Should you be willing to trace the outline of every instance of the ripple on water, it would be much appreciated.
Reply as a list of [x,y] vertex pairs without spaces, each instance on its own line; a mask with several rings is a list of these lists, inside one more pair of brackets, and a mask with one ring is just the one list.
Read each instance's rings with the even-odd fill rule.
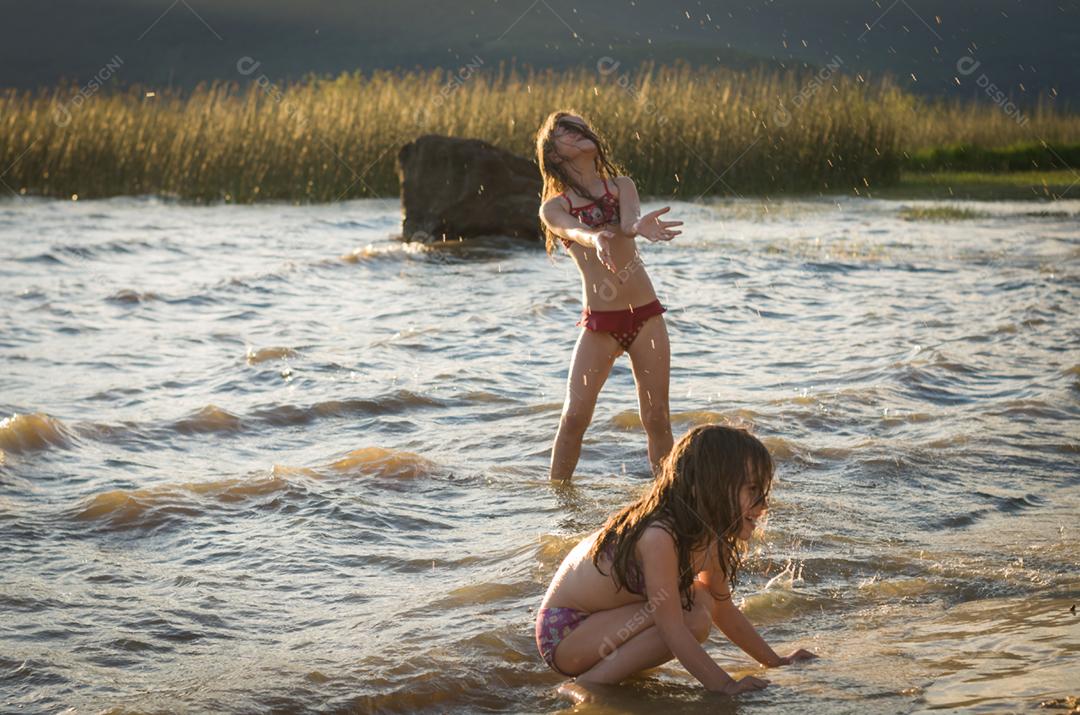
[[1075,411],[1059,408],[1039,399],[1020,399],[1007,401],[1002,405],[1002,409],[991,410],[986,413],[990,415],[1007,417],[1012,419],[1021,418],[1035,418],[1044,420],[1063,421],[1072,421],[1076,419]]
[[119,304],[130,305],[160,300],[159,294],[152,291],[137,291],[133,289],[121,289],[111,294],[107,299],[110,302]]
[[978,508],[947,516],[934,523],[934,527],[952,529],[968,527],[985,518],[995,513],[1016,513],[1024,510],[1041,506],[1046,503],[1043,498],[1035,494],[1030,494],[1019,496],[997,495],[974,490],[970,495],[984,503],[990,503],[989,507]]
[[[1080,649],[1080,639],[1077,635],[1077,617],[1068,611],[1074,599],[1054,597],[984,599],[958,604],[936,620],[897,624],[888,629],[888,639],[898,644],[907,658],[922,661],[936,673],[923,694],[924,712],[956,711],[1015,712],[1036,710],[1036,704],[1064,688],[1076,692],[1078,681],[1077,653]],[[1062,705],[1076,701],[1074,697],[1058,699]],[[1066,712],[1065,708],[1054,707],[1046,712]]]
[[285,404],[276,404],[254,408],[248,414],[247,419],[256,420],[273,426],[303,424],[323,418],[336,417],[353,417],[359,415],[369,415],[374,416],[404,413],[422,407],[445,407],[445,402],[433,397],[405,390],[399,390],[388,394],[368,399],[327,400],[307,406],[300,406]]
[[972,394],[966,394],[963,388],[967,386],[963,379],[940,373],[935,368],[939,367],[948,372],[950,368],[946,366],[938,366],[927,368],[909,364],[901,366],[895,373],[896,382],[901,386],[904,395],[912,399],[929,402],[940,405],[954,406],[971,403],[976,397]]
[[65,263],[60,258],[50,253],[43,253],[30,256],[18,258],[17,260],[22,263],[40,263],[54,265],[62,265]]
[[43,687],[48,686],[55,687],[70,683],[69,679],[60,673],[54,664],[37,658],[15,659],[0,656],[0,682],[17,687]]

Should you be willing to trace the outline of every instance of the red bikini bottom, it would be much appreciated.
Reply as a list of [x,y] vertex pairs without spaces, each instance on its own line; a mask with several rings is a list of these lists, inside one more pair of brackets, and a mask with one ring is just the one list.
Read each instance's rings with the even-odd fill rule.
[[608,311],[594,311],[587,308],[582,312],[582,318],[575,324],[597,332],[608,332],[617,340],[624,350],[628,351],[639,333],[642,326],[649,318],[667,312],[658,299],[650,303],[632,309]]

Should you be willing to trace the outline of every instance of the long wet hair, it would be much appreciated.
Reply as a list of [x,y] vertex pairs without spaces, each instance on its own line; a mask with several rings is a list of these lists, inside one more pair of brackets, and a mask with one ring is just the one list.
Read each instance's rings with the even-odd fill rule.
[[738,494],[745,482],[758,487],[766,500],[772,484],[774,464],[766,447],[745,429],[711,424],[695,427],[679,440],[665,459],[650,489],[638,500],[610,517],[602,528],[588,555],[599,570],[601,553],[613,543],[612,573],[618,588],[629,588],[628,578],[637,541],[647,527],[656,524],[666,529],[674,539],[678,558],[679,589],[685,609],[693,606],[693,583],[696,575],[691,562],[691,552],[706,545],[712,538],[716,538],[717,557],[731,588],[735,586],[738,572],[746,552],[746,543],[737,539],[744,518]]
[[[617,176],[625,173],[614,163],[608,159],[609,150],[606,141],[590,127],[591,122],[579,112],[569,108],[552,112],[542,123],[536,134],[536,155],[543,182],[541,197],[541,204],[570,188],[580,196],[596,201],[600,200],[582,187],[572,175],[563,168],[561,157],[557,154],[552,133],[563,117],[572,116],[580,117],[586,125],[582,134],[593,141],[597,148],[595,167],[600,176],[607,180],[612,180]],[[558,237],[544,224],[545,244],[549,256],[556,250]]]

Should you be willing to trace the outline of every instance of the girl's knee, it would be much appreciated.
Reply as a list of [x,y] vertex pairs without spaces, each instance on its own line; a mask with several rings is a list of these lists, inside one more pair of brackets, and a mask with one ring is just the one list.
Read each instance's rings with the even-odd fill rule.
[[591,421],[591,411],[572,408],[565,409],[561,417],[560,423],[561,429],[570,434],[577,435],[583,435],[587,429]]
[[642,423],[646,431],[650,433],[660,434],[670,432],[671,427],[670,422],[670,416],[668,406],[665,401],[664,405],[659,405],[654,408],[643,410],[640,415]]

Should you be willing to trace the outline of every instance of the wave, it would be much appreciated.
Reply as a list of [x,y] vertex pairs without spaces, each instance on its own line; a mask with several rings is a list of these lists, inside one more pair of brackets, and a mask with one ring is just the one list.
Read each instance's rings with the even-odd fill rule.
[[536,554],[538,560],[546,566],[553,568],[558,566],[569,551],[573,549],[580,540],[584,538],[585,534],[565,536],[554,534],[542,534],[539,538]]
[[286,476],[275,471],[269,474],[248,478],[234,478],[210,481],[160,485],[143,489],[127,490],[112,490],[90,497],[82,508],[77,511],[74,518],[78,521],[107,519],[113,526],[137,525],[142,526],[154,526],[174,514],[192,517],[203,514],[206,510],[199,504],[199,500],[214,500],[224,503],[233,503],[278,492],[288,488],[290,483]]
[[487,235],[453,240],[413,241],[403,241],[399,235],[389,242],[360,247],[338,257],[345,263],[355,264],[382,259],[396,259],[420,257],[427,261],[446,263],[466,262],[471,263],[497,261],[520,254],[522,250],[542,250],[542,245],[538,242],[499,235]]
[[[682,412],[671,412],[670,419],[672,426],[678,426],[687,429],[695,426],[707,424],[719,424],[743,426],[752,425],[761,415],[753,410],[745,408],[739,408],[728,411],[722,412],[706,410],[694,410]],[[612,423],[617,427],[624,429],[643,429],[639,413],[633,410],[626,410],[613,416]]]
[[110,526],[154,527],[175,517],[192,518],[205,514],[213,504],[233,504],[290,491],[300,496],[309,493],[304,481],[321,481],[333,475],[414,478],[433,474],[439,465],[413,452],[372,446],[355,450],[338,459],[317,467],[301,467],[276,464],[267,472],[248,477],[219,479],[202,482],[167,483],[139,489],[114,489],[90,496],[75,510],[73,518],[78,521],[107,521]]
[[401,413],[417,407],[439,407],[445,405],[442,401],[406,390],[399,390],[384,396],[368,399],[329,400],[306,406],[278,404],[255,408],[248,415],[246,419],[254,420],[273,425],[288,425],[303,424],[327,417],[345,417],[359,415],[380,415]]
[[983,502],[990,503],[988,507],[973,509],[943,517],[932,524],[930,528],[960,528],[970,526],[994,513],[1001,513],[1014,514],[1028,509],[1040,507],[1045,504],[1045,499],[1035,494],[1029,494],[1022,496],[1002,496],[974,490],[970,495]]
[[[369,399],[329,400],[306,406],[275,404],[254,407],[247,414],[239,415],[214,404],[210,404],[170,424],[169,428],[182,434],[225,433],[241,432],[253,424],[276,426],[290,426],[310,423],[322,418],[353,417],[359,415],[376,415],[396,414],[420,407],[436,407],[445,405],[442,401],[405,390],[399,390],[384,396]],[[104,425],[93,425],[88,433],[107,436],[116,433],[126,434],[138,430],[135,425],[127,424],[119,431]]]
[[[168,432],[190,435],[239,433],[254,426],[267,425],[274,427],[308,424],[321,419],[363,416],[374,416],[403,413],[417,408],[446,406],[443,401],[406,390],[399,390],[380,397],[368,399],[330,400],[304,406],[273,404],[254,408],[246,414],[236,414],[217,405],[209,404],[183,417],[160,424],[127,422],[117,423],[78,422],[69,426],[43,413],[15,414],[0,422],[0,453],[17,454],[48,449],[69,447],[80,438],[111,443],[134,439],[150,445],[168,439]],[[485,394],[470,395],[472,399],[481,402],[498,400]]]
[[375,222],[370,222],[351,220],[334,221],[326,219],[317,219],[314,223],[317,225],[347,230],[368,229],[377,228],[378,224]]
[[237,432],[243,428],[243,421],[237,416],[221,408],[210,404],[189,416],[177,421],[173,425],[173,429],[184,434],[192,434],[222,432]]
[[811,450],[791,439],[774,436],[760,436],[759,439],[766,447],[774,459],[786,461],[797,459],[806,460],[811,456]]
[[160,295],[151,291],[144,291],[142,292],[131,289],[121,289],[110,295],[106,300],[110,302],[122,304],[136,304],[153,301],[160,300]]
[[0,421],[0,452],[20,453],[43,450],[55,447],[68,447],[74,438],[70,430],[60,421],[44,413],[33,413],[31,414],[15,414]]
[[837,598],[834,594],[815,587],[808,587],[803,578],[804,562],[789,559],[780,572],[768,580],[760,590],[743,598],[740,608],[748,617],[763,623],[780,622],[802,613],[816,611],[845,609],[850,605]]
[[[719,424],[747,428],[754,432],[754,421],[762,415],[752,409],[741,408],[723,412],[704,410],[696,410],[671,414],[671,426],[684,429],[707,424]],[[779,460],[806,459],[811,456],[811,450],[791,439],[775,436],[758,436],[773,457]],[[642,424],[637,411],[627,410],[617,414],[611,419],[615,426],[625,429],[642,429]]]
[[249,365],[259,364],[266,361],[298,357],[299,353],[295,349],[287,347],[275,347],[277,346],[257,349],[249,348],[246,354],[246,360]]
[[916,597],[942,591],[945,585],[928,577],[917,577],[883,578],[879,575],[874,575],[864,580],[858,584],[858,590],[860,594],[872,600],[882,599],[887,600],[908,597]]
[[64,261],[52,254],[47,252],[29,256],[21,257],[15,260],[21,263],[43,263],[57,265],[63,265]]
[[1042,400],[1036,399],[1019,399],[1006,401],[1000,409],[988,410],[987,415],[1015,418],[1019,416],[1037,418],[1047,420],[1057,420],[1065,422],[1075,420],[1075,416],[1069,408],[1061,409]]
[[925,443],[925,448],[932,450],[943,450],[972,444],[977,442],[977,438],[971,434],[959,432],[931,440]]
[[[101,243],[85,244],[59,244],[52,246],[51,250],[59,254],[68,255],[83,259],[89,259],[108,254],[133,254],[143,250],[156,248],[154,243],[141,239],[118,239]],[[82,230],[93,230],[95,226],[83,226]]]
[[404,478],[413,478],[430,475],[436,470],[436,464],[420,455],[407,451],[387,449],[380,447],[368,447],[355,450],[327,466],[342,474]]
[[357,248],[350,252],[342,255],[338,258],[343,262],[353,264],[384,258],[395,258],[413,255],[420,255],[430,252],[430,246],[422,242],[412,242],[401,241],[377,245],[371,244]]
[[[371,341],[367,349],[399,347],[407,349],[412,348],[430,352],[432,342],[426,336],[438,336],[444,333],[445,328],[441,327],[431,326],[422,328],[410,327],[403,328],[392,335]],[[414,337],[421,339],[410,342]],[[392,317],[384,315],[379,317]]]
[[536,591],[536,584],[532,579],[510,583],[488,582],[479,582],[453,589],[433,602],[424,606],[425,609],[433,609],[440,611],[463,607],[472,607],[511,602],[534,595]]
[[312,479],[320,479],[322,476],[316,469],[307,467],[300,467],[276,464],[271,469],[271,476],[287,479],[300,477]]

